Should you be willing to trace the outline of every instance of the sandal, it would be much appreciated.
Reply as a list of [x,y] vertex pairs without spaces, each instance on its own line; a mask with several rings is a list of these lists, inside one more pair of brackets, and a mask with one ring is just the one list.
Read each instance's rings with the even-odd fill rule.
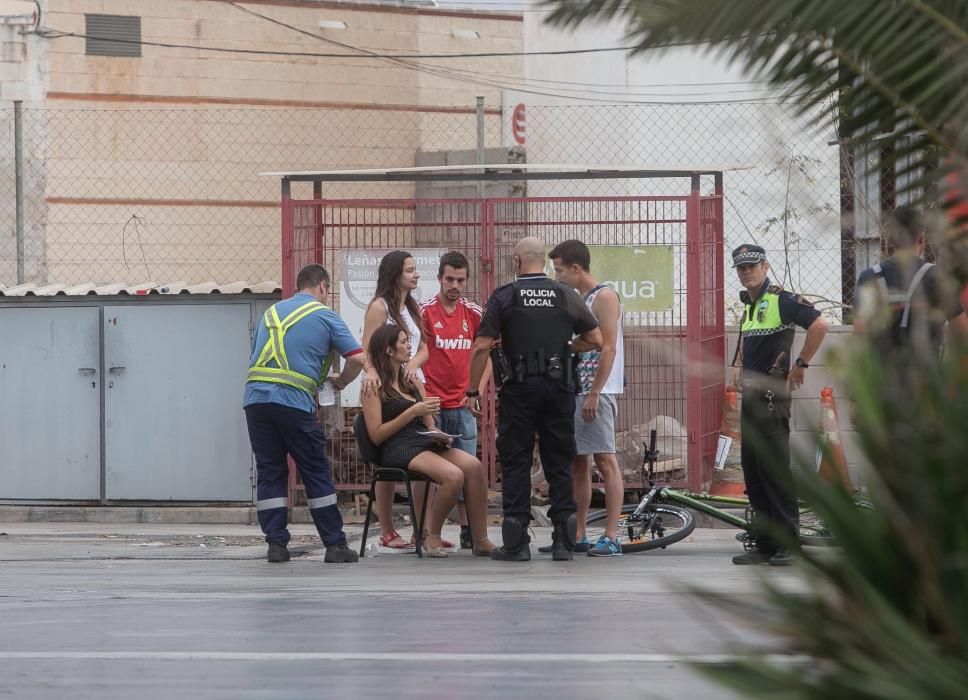
[[399,533],[395,530],[391,530],[389,533],[381,534],[379,538],[379,542],[381,546],[392,549],[410,549],[415,547],[414,544],[403,539]]
[[[479,557],[490,557],[492,551],[494,551],[498,547],[486,537],[482,538],[474,539],[473,550],[473,555]],[[480,543],[486,543],[490,545],[490,548],[481,548]]]
[[439,535],[428,535],[423,538],[425,542],[428,537],[433,537],[441,541],[441,545],[433,546],[425,546],[422,550],[423,555],[430,558],[445,558],[449,555]]
[[[441,543],[440,547],[444,549],[453,549],[454,545],[451,541],[445,540],[441,538]],[[410,543],[410,546],[415,546],[415,540],[412,536]],[[422,539],[422,543],[426,538],[427,536],[426,533]]]

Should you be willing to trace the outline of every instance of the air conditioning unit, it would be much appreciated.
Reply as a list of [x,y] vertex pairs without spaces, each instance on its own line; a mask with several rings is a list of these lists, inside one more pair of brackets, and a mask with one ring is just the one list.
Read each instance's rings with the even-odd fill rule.
[[36,25],[37,21],[37,6],[34,2],[25,0],[0,0],[0,24],[11,26],[24,26],[31,27]]

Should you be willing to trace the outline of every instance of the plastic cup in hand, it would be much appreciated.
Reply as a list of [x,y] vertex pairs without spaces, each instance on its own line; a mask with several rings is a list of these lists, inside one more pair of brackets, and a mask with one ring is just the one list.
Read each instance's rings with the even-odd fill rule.
[[332,381],[327,380],[318,388],[318,400],[319,406],[331,406],[336,404],[336,398],[335,387]]

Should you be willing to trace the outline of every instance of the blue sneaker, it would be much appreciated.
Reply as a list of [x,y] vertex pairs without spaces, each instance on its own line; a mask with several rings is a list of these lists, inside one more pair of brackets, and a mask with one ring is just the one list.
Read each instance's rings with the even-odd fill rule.
[[611,539],[606,536],[602,536],[593,547],[587,550],[587,556],[594,557],[622,556],[622,549],[619,542]]

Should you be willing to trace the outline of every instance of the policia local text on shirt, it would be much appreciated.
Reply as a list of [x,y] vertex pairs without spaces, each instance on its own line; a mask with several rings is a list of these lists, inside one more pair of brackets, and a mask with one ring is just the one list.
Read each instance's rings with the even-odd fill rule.
[[[733,251],[733,265],[745,290],[740,294],[745,306],[738,350],[741,362],[734,373],[734,384],[742,391],[741,428],[742,435],[741,458],[747,494],[753,511],[753,530],[755,549],[733,558],[735,564],[769,564],[775,566],[787,566],[793,561],[784,543],[796,543],[799,531],[798,505],[790,463],[789,437],[790,433],[791,391],[803,385],[805,372],[827,332],[827,324],[813,306],[802,297],[772,284],[768,277],[769,267],[764,249],[754,245],[743,245]],[[790,360],[797,325],[807,330],[804,345],[792,368]]]
[[[501,464],[503,511],[503,546],[492,552],[492,559],[507,561],[530,561],[528,529],[531,518],[531,474],[535,435],[537,431],[542,466],[549,485],[551,504],[548,515],[554,525],[552,554],[554,560],[571,560],[575,541],[575,507],[571,477],[571,463],[575,455],[574,418],[576,386],[573,352],[601,348],[602,338],[597,321],[575,291],[544,276],[544,243],[532,236],[517,242],[513,259],[518,280],[495,290],[488,301],[472,350],[470,387],[478,387],[496,338],[501,340],[501,355],[494,363],[495,378],[501,380],[497,445]],[[478,391],[468,390],[475,413],[480,413]],[[505,376],[497,377],[504,367]]]

